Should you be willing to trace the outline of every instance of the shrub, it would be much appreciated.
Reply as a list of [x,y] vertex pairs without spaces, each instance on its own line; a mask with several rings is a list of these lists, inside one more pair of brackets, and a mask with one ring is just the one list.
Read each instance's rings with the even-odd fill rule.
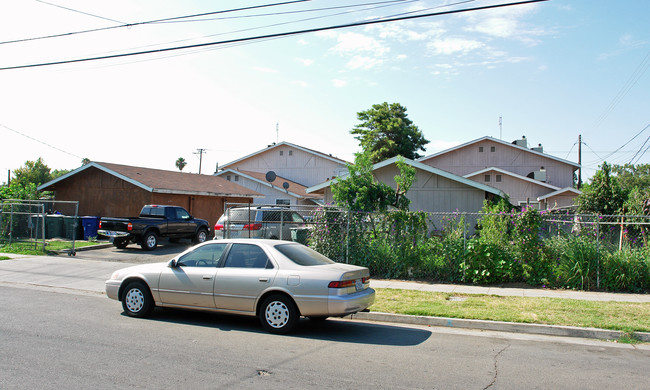
[[605,289],[611,291],[626,291],[637,292],[650,291],[650,251],[646,248],[641,249],[627,249],[610,253],[604,257],[602,267],[602,281],[601,286]]
[[597,244],[588,240],[584,237],[571,237],[558,239],[556,250],[559,255],[559,263],[556,270],[559,286],[574,289],[588,290],[596,286],[597,271],[599,255],[598,251]]

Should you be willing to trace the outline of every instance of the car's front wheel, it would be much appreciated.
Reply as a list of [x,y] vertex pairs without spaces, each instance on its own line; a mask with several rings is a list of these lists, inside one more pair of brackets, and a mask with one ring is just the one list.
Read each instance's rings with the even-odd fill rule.
[[204,229],[200,229],[196,234],[194,241],[197,244],[202,243],[206,241],[208,236],[208,232]]
[[291,331],[295,326],[299,318],[299,313],[293,301],[285,295],[276,294],[268,297],[264,300],[260,308],[258,315],[263,327],[269,332],[277,334],[285,334]]
[[125,313],[130,316],[135,317],[145,317],[150,314],[154,307],[153,299],[147,286],[142,282],[138,281],[129,283],[124,290],[122,298],[122,305]]

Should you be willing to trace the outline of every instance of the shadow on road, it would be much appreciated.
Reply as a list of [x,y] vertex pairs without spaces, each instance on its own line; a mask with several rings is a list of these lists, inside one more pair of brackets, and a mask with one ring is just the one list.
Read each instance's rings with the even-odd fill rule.
[[[290,334],[283,336],[268,335],[272,337],[293,337],[329,341],[390,346],[412,346],[421,344],[431,336],[432,331],[380,324],[333,319],[329,319],[325,321],[314,321],[307,319],[301,319],[296,327]],[[267,333],[263,328],[256,317],[239,316],[225,314],[173,309],[163,309],[157,308],[147,320],[174,323],[193,326],[214,328],[223,331],[238,331],[258,333]]]

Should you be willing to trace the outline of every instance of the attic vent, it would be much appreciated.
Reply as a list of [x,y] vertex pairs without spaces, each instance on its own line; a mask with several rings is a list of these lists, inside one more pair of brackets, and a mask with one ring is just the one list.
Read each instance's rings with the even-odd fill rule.
[[543,149],[542,144],[538,144],[538,146],[536,147],[531,148],[531,150],[541,153],[543,153]]
[[544,167],[541,167],[540,170],[532,172],[527,175],[528,178],[531,178],[538,181],[545,182],[546,182],[547,179],[546,170]]

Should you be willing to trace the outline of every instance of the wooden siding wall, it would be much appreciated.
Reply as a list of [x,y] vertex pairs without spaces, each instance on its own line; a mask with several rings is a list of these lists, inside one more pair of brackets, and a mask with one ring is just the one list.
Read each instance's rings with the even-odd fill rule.
[[[462,176],[490,167],[496,167],[525,177],[530,173],[538,170],[542,167],[546,168],[547,183],[561,188],[573,186],[573,177],[574,167],[553,159],[488,140],[482,141],[421,162],[422,163]],[[481,146],[484,152],[478,151]],[[494,152],[491,151],[494,146]]]
[[242,161],[229,168],[265,173],[271,170],[278,175],[299,183],[308,187],[322,183],[337,175],[342,171],[346,171],[345,164],[337,162],[285,145],[265,151]]
[[[517,205],[521,202],[525,202],[529,200],[532,202],[536,202],[538,197],[545,195],[556,190],[544,186],[541,184],[537,184],[532,182],[514,178],[496,171],[489,171],[479,175],[468,177],[472,180],[501,190],[505,193],[509,195],[509,199],[512,205]],[[496,175],[501,175],[503,181],[499,182],[496,182]],[[490,175],[490,182],[485,182],[484,175]]]
[[144,204],[176,205],[184,207],[195,217],[207,220],[210,224],[211,232],[218,218],[223,214],[225,202],[244,203],[251,202],[250,198],[230,197],[226,198],[214,196],[187,195],[156,193],[149,192],[128,182],[95,168],[90,168],[68,178],[56,184],[54,188],[56,200],[79,201],[79,216],[133,217],[138,215]]
[[297,205],[298,203],[296,198],[288,194],[285,190],[281,188],[281,182],[274,181],[274,188],[263,185],[256,181],[251,180],[240,175],[239,179],[238,184],[264,195],[264,198],[259,200],[266,204],[276,204],[276,199],[286,199],[290,200],[290,205]]

